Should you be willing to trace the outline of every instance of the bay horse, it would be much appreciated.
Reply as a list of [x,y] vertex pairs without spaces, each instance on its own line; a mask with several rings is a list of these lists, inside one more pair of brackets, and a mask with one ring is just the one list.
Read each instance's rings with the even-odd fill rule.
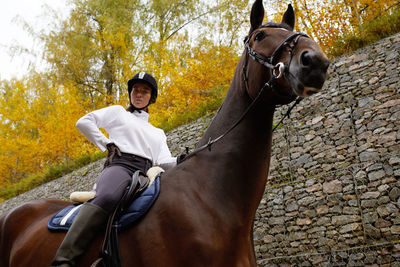
[[[226,97],[219,111],[199,142],[195,150],[180,164],[164,173],[162,177],[161,192],[158,199],[145,217],[131,228],[119,234],[120,253],[123,266],[257,266],[253,243],[253,221],[267,181],[271,151],[273,116],[276,106],[292,102],[298,97],[306,97],[320,91],[325,80],[329,61],[318,45],[310,38],[304,34],[293,31],[295,19],[293,9],[290,5],[284,14],[281,23],[269,23],[262,25],[265,11],[261,0],[256,0],[252,7],[250,18],[251,27],[248,36],[245,40],[245,49],[236,69],[234,77]],[[65,233],[52,233],[46,227],[48,219],[56,212],[71,203],[57,200],[44,199],[29,202],[6,213],[0,218],[0,266],[49,266]],[[97,259],[102,240],[102,232],[98,235],[85,254],[78,259],[78,266],[89,266]]]

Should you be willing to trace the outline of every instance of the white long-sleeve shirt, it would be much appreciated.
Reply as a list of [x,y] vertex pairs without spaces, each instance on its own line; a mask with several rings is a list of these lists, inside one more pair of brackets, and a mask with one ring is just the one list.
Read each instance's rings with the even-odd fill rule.
[[[84,116],[77,121],[76,126],[86,137],[102,151],[105,151],[107,143],[113,143],[118,146],[121,152],[129,153],[149,159],[156,165],[168,163],[176,162],[176,158],[172,157],[166,141],[166,136],[163,130],[155,127],[148,122],[149,114],[143,111],[139,113],[136,111],[132,113],[127,111],[122,106],[116,105],[94,111]],[[101,132],[99,128],[104,128],[109,135],[109,139]]]

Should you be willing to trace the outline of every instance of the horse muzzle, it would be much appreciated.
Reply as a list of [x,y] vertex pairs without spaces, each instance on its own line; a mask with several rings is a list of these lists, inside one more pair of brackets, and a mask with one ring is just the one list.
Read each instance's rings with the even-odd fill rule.
[[311,50],[306,50],[301,53],[297,60],[294,60],[291,65],[288,77],[287,77],[296,95],[303,97],[307,97],[319,92],[322,88],[324,83],[327,76],[327,72],[330,62],[326,56],[322,53]]

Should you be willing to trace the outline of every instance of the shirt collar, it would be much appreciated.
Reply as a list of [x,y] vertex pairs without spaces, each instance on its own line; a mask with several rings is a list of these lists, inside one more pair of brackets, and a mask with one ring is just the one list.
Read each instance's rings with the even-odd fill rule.
[[132,114],[136,117],[145,121],[148,122],[149,118],[149,113],[146,112],[142,110],[141,112],[138,112],[136,109]]

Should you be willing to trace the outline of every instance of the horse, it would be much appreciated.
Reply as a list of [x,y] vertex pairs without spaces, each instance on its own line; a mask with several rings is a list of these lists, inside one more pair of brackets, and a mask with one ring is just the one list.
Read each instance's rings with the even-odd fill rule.
[[[195,148],[184,161],[163,174],[160,195],[145,217],[130,228],[119,233],[120,254],[123,266],[257,266],[253,242],[253,221],[267,181],[271,152],[273,116],[276,106],[290,104],[299,97],[307,97],[320,91],[326,78],[329,61],[317,43],[305,34],[293,31],[295,22],[294,9],[289,5],[280,22],[263,24],[264,8],[261,0],[256,0],[251,7],[249,34],[245,40],[245,48],[235,71],[231,85],[219,110]],[[58,200],[42,199],[23,204],[3,215],[0,220],[0,266],[49,266],[65,234],[61,232],[51,233],[46,226],[48,219],[56,212],[71,203]],[[86,252],[78,260],[77,266],[89,266],[97,259],[101,246],[103,233],[99,233]]]

